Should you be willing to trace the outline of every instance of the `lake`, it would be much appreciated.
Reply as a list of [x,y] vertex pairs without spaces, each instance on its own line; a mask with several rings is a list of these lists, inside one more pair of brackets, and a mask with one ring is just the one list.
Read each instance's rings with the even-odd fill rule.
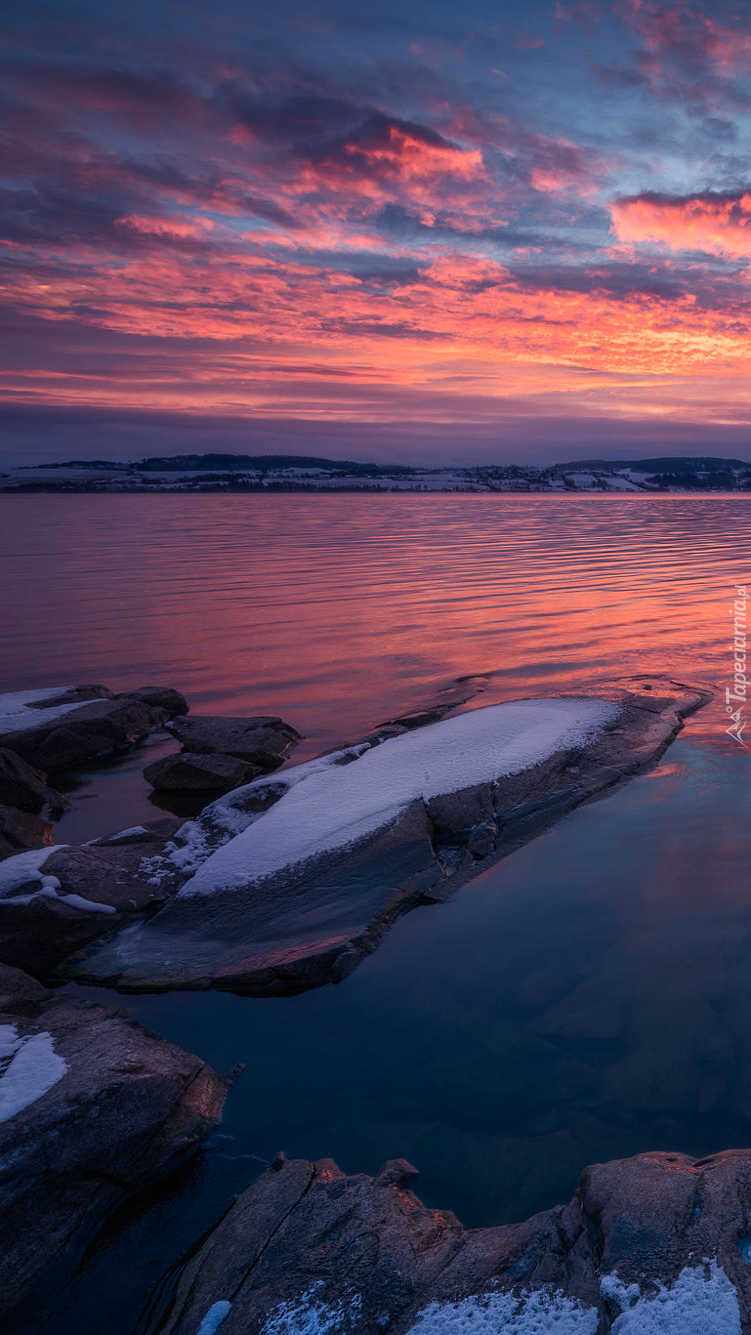
[[[416,1187],[427,1203],[454,1210],[469,1226],[517,1219],[569,1197],[584,1164],[652,1148],[699,1154],[747,1143],[751,1088],[751,902],[750,753],[725,734],[724,689],[732,674],[730,607],[736,584],[751,579],[751,497],[269,496],[0,496],[4,563],[11,573],[2,589],[3,689],[97,679],[118,689],[159,680],[184,690],[197,712],[279,712],[306,733],[302,755],[354,738],[393,714],[430,702],[462,675],[482,677],[474,702],[590,688],[598,681],[650,670],[720,688],[714,702],[691,722],[655,769],[584,807],[462,889],[448,904],[421,909],[398,923],[381,946],[345,983],[294,998],[258,1000],[211,993],[116,998],[132,1015],[226,1071],[242,1062],[223,1123],[200,1162],[141,1213],[123,1212],[45,1331],[132,1332],[151,1285],[280,1147],[290,1155],[334,1157],[348,1171],[375,1171],[386,1157],[407,1156],[422,1170]],[[80,830],[98,821],[118,829],[149,804],[133,758],[105,776],[88,776],[74,814]]]

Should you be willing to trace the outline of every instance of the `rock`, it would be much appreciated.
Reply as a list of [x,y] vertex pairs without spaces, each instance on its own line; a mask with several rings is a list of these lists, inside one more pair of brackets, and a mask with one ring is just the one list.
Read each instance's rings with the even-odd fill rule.
[[188,714],[189,706],[184,696],[174,688],[146,686],[127,692],[128,696],[139,700],[153,708],[163,709],[168,718]]
[[30,765],[14,752],[4,747],[0,747],[0,803],[14,807],[22,811],[37,813],[41,811],[47,799],[46,775]]
[[364,1335],[387,1329],[390,1335],[456,1335],[460,1332],[565,1331],[570,1335],[741,1335],[751,1319],[751,1151],[741,1149],[698,1161],[678,1154],[651,1153],[586,1169],[574,1200],[514,1226],[465,1230],[452,1214],[426,1208],[410,1189],[415,1170],[403,1160],[391,1161],[377,1177],[343,1175],[333,1162],[277,1161],[241,1195],[183,1268],[161,1335],[194,1335],[209,1312],[225,1316],[227,1335],[315,1330]]
[[42,1301],[49,1302],[68,1277],[105,1216],[127,1196],[171,1170],[219,1120],[226,1092],[225,1084],[204,1062],[157,1038],[112,1010],[49,993],[20,971],[0,965],[0,1039],[6,1061],[0,1075],[0,1312],[27,1330],[35,1329]]
[[[342,980],[379,942],[394,920],[417,905],[442,899],[489,864],[533,837],[564,813],[655,760],[680,728],[682,718],[708,701],[709,693],[659,679],[641,680],[614,694],[621,713],[584,745],[557,749],[544,760],[490,781],[451,791],[457,750],[467,754],[466,730],[445,754],[445,792],[390,807],[388,762],[399,747],[422,747],[433,731],[448,728],[456,741],[455,719],[382,741],[372,811],[359,838],[356,818],[346,815],[350,785],[358,786],[358,767],[373,749],[364,744],[283,771],[270,783],[259,780],[209,806],[196,821],[184,825],[153,874],[178,893],[153,918],[65,962],[65,973],[80,980],[131,990],[216,987],[253,995],[283,995]],[[341,843],[317,848],[322,823],[340,821]],[[474,736],[484,734],[483,711],[474,711]],[[284,818],[289,811],[289,840],[285,837]],[[335,782],[327,777],[330,769],[343,777]]]
[[162,820],[119,837],[87,846],[64,846],[39,851],[36,856],[10,858],[0,866],[0,960],[48,977],[67,955],[117,927],[153,911],[163,904],[170,891],[166,885],[150,883],[148,872],[141,867],[143,860],[161,853],[179,823],[173,820]]
[[0,805],[0,862],[26,850],[39,848],[53,843],[53,826],[40,816],[10,806]]
[[115,698],[99,699],[34,726],[0,736],[0,745],[10,748],[36,769],[53,774],[87,765],[96,760],[128,748],[144,738],[155,728],[162,725],[166,717],[164,710],[156,709],[133,696],[120,696]]
[[263,771],[258,766],[229,755],[206,755],[186,751],[165,757],[146,767],[144,776],[153,787],[160,791],[204,793],[221,793],[228,792],[250,781]]
[[260,716],[245,718],[191,715],[174,721],[171,725],[171,730],[188,752],[202,754],[222,754],[250,762],[258,767],[259,772],[265,773],[278,768],[301,735],[291,726],[275,716]]
[[43,710],[79,702],[85,702],[100,699],[115,699],[115,693],[105,686],[97,684],[71,687],[63,691],[40,700],[29,701],[28,708]]

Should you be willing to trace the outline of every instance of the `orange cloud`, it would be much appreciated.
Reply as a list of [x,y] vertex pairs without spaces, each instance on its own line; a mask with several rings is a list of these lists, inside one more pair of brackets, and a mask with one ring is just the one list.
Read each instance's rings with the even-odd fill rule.
[[751,191],[736,195],[708,194],[685,197],[648,194],[616,201],[611,207],[613,225],[618,239],[625,243],[656,243],[666,245],[672,250],[697,250],[729,258],[751,258]]

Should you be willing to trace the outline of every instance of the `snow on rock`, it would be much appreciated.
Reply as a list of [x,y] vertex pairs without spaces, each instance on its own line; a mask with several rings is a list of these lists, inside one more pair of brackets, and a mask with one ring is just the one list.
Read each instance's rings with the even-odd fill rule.
[[501,1335],[572,1335],[596,1335],[599,1319],[597,1310],[556,1290],[540,1289],[531,1292],[524,1290],[519,1294],[504,1292],[492,1292],[473,1296],[451,1303],[433,1302],[420,1312],[408,1335]]
[[[391,824],[416,798],[428,799],[520,772],[548,759],[556,751],[584,745],[619,716],[619,706],[599,699],[552,698],[523,700],[475,710],[404,734],[362,751],[350,764],[337,763],[337,753],[284,771],[279,777],[287,789],[272,807],[246,822],[243,831],[210,855],[180,890],[181,897],[234,888],[279,872],[325,852],[341,849]],[[185,866],[191,865],[188,850],[181,850]]]
[[360,1295],[351,1291],[332,1304],[315,1295],[323,1286],[322,1281],[317,1281],[293,1299],[281,1302],[273,1308],[265,1319],[259,1335],[346,1335],[361,1315],[362,1301]]
[[26,690],[9,693],[0,693],[0,734],[8,733],[38,726],[81,707],[92,703],[91,698],[45,708],[39,707],[39,703],[49,699],[53,699],[75,688],[69,685],[63,685],[34,690]]
[[228,1300],[219,1300],[213,1304],[203,1319],[199,1328],[197,1335],[215,1335],[220,1326],[228,1314],[231,1308],[231,1302]]
[[603,1295],[616,1300],[623,1310],[612,1323],[610,1335],[742,1335],[741,1317],[736,1289],[721,1266],[714,1259],[695,1266],[685,1267],[671,1286],[658,1285],[656,1292],[642,1295],[638,1284],[623,1285],[616,1274],[605,1276],[601,1284]]
[[28,1107],[55,1085],[69,1069],[65,1060],[55,1052],[52,1036],[48,1031],[20,1037],[14,1024],[0,1025],[0,1122],[6,1121]]
[[49,845],[40,849],[35,849],[13,856],[0,863],[0,900],[12,900],[13,904],[27,905],[39,897],[56,898],[72,907],[87,912],[113,914],[117,911],[112,905],[91,900],[75,893],[61,893],[61,882],[55,875],[43,873],[42,867],[53,854],[64,849],[69,845]]
[[56,892],[60,886],[58,878],[52,875],[46,876],[41,871],[42,866],[53,853],[67,847],[67,845],[49,845],[42,848],[30,850],[7,859],[0,864],[0,899],[8,898],[17,894],[17,892],[35,881],[39,883],[39,890]]

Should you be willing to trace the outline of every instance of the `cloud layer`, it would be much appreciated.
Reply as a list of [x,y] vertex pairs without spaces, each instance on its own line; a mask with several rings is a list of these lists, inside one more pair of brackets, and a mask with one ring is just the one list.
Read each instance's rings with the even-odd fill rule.
[[39,413],[161,413],[195,423],[246,421],[254,436],[297,422],[301,434],[344,432],[348,453],[377,449],[377,433],[399,455],[425,451],[425,433],[433,429],[437,457],[522,457],[526,441],[553,454],[562,431],[632,430],[636,450],[647,436],[706,445],[748,425],[750,394],[747,309],[751,252],[751,180],[746,179],[751,118],[745,84],[751,64],[751,27],[733,6],[625,0],[603,5],[530,4],[498,10],[477,2],[460,15],[445,3],[355,12],[332,0],[314,11],[283,2],[266,17],[220,0],[209,33],[196,10],[174,18],[132,5],[90,22],[86,5],[40,5],[22,13],[4,45],[0,155],[0,299],[4,342],[0,379],[10,456],[26,445],[20,421],[40,422]]

